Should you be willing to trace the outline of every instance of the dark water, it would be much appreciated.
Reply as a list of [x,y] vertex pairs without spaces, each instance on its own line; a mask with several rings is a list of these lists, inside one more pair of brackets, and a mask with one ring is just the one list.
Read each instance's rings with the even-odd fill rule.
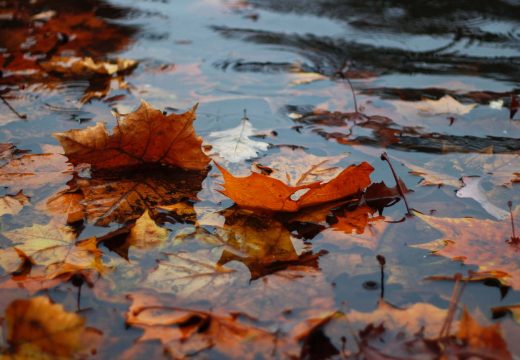
[[[6,15],[0,20],[0,54],[20,52],[17,56],[27,56],[27,46],[40,59],[55,53],[102,58],[126,58],[139,60],[139,67],[123,76],[127,86],[118,81],[53,75],[37,76],[27,69],[16,69],[4,59],[0,91],[11,107],[28,118],[21,119],[0,102],[0,142],[9,142],[34,153],[46,152],[44,144],[58,145],[51,132],[88,127],[101,120],[112,126],[116,123],[110,111],[125,113],[134,110],[142,99],[169,112],[184,111],[199,102],[197,132],[207,140],[210,132],[238,126],[245,108],[254,127],[271,135],[264,140],[272,145],[265,154],[277,154],[279,145],[294,145],[318,156],[349,154],[343,165],[367,161],[375,167],[372,180],[395,184],[387,164],[378,158],[385,150],[393,160],[397,173],[412,191],[407,198],[413,208],[435,216],[494,218],[477,200],[456,197],[456,181],[462,176],[482,176],[482,194],[490,205],[507,212],[506,202],[520,203],[519,185],[497,186],[488,172],[520,172],[520,120],[508,119],[511,94],[520,94],[520,5],[514,1],[439,1],[431,2],[308,0],[271,1],[83,0],[30,5],[26,2],[4,2],[6,11],[26,9],[32,14],[53,10],[64,16],[91,14],[102,23],[83,28],[83,42],[74,48],[70,39],[40,49],[26,37],[26,47],[20,50],[16,29],[27,25]],[[290,223],[282,218],[269,225],[289,227],[292,251],[298,256],[307,253],[314,254],[321,281],[330,292],[336,308],[369,312],[375,309],[380,293],[366,285],[371,280],[379,290],[379,266],[375,257],[379,253],[387,258],[385,299],[398,307],[424,302],[446,309],[454,283],[425,281],[426,275],[450,275],[476,269],[410,246],[436,239],[441,235],[415,218],[389,224],[372,248],[337,245],[328,224]],[[142,333],[136,327],[125,327],[124,315],[130,302],[124,297],[143,288],[142,281],[166,252],[212,250],[216,259],[241,273],[249,285],[224,289],[230,294],[258,296],[257,284],[275,277],[279,269],[250,267],[222,254],[226,247],[203,245],[193,236],[184,242],[181,235],[197,232],[192,222],[164,216],[157,221],[172,232],[171,242],[166,249],[155,249],[147,253],[122,251],[114,242],[101,243],[105,262],[114,268],[105,284],[83,289],[81,303],[88,325],[102,330],[107,340],[99,350],[100,358],[114,358],[124,353]],[[520,303],[519,291],[480,282],[468,284],[460,302],[481,318],[491,320],[490,307]],[[233,204],[214,192],[217,170],[213,168],[205,181],[198,180],[195,192],[200,200],[194,204],[200,218],[205,212],[218,212]],[[1,221],[3,231],[48,221],[46,214],[26,208],[18,217],[4,216]],[[41,292],[75,311],[77,289],[68,283]],[[450,176],[455,183],[444,186],[422,186],[420,177],[409,173],[416,166]],[[430,112],[420,110],[425,99],[437,100],[448,94],[464,106],[476,105],[468,112],[442,108]],[[122,227],[116,220],[104,228],[86,220],[81,226],[81,238],[105,235]],[[36,204],[68,186],[65,182],[31,191],[31,202]],[[520,334],[520,328],[508,318],[493,320],[504,324],[511,351],[520,355],[520,347],[510,341]],[[403,201],[382,210],[388,220],[401,220],[406,211]],[[264,303],[259,299],[250,303],[249,314],[262,319]],[[111,87],[105,96],[82,103],[86,93]],[[220,221],[232,224],[243,220],[220,214]],[[311,305],[292,304],[290,296],[286,308],[311,309]],[[244,171],[252,162],[232,165],[231,170]],[[201,357],[216,358],[221,355],[208,349]],[[273,332],[275,322],[268,315],[266,328]],[[207,308],[220,305],[220,301],[210,299]],[[150,345],[158,354],[161,348],[158,342]],[[475,159],[486,153],[485,163]],[[7,246],[8,240],[2,238],[0,245]]]

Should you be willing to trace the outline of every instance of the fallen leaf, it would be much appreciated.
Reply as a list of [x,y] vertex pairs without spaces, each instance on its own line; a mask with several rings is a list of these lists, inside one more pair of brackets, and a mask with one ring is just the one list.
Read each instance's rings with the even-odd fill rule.
[[[50,280],[64,274],[84,270],[104,271],[104,267],[101,261],[101,252],[97,247],[96,239],[92,238],[76,241],[77,235],[72,228],[50,223],[46,225],[35,224],[30,227],[2,232],[4,236],[12,242],[11,248],[0,249],[0,264],[6,272],[13,273],[23,264],[23,257],[30,259],[31,263],[43,267],[43,273],[20,278],[21,281],[37,277],[43,279]],[[13,262],[13,258],[19,260]]]
[[41,67],[48,72],[55,72],[70,75],[80,75],[85,76],[89,74],[110,75],[131,70],[137,66],[138,62],[134,60],[124,59],[117,59],[113,61],[95,61],[90,57],[81,58],[77,57],[72,57],[54,56],[49,60],[44,62],[40,62]]
[[29,200],[30,198],[25,195],[22,190],[15,195],[7,195],[0,197],[0,217],[7,214],[16,215],[21,211],[24,206],[30,204]]
[[471,316],[466,309],[464,309],[460,322],[458,333],[456,335],[457,339],[464,343],[464,351],[461,353],[467,353],[469,349],[474,354],[478,354],[477,356],[482,358],[503,359],[513,359],[504,340],[500,332],[500,324],[495,324],[488,326],[482,326],[475,320]]
[[82,338],[85,332],[85,319],[74,313],[65,311],[62,305],[51,303],[47,297],[40,296],[27,300],[16,300],[10,304],[6,310],[5,322],[6,326],[6,339],[11,351],[16,359],[55,359],[72,358],[83,346]]
[[[368,163],[364,162],[358,165],[352,165],[344,170],[331,181],[324,183],[317,182],[293,187],[269,176],[253,173],[246,177],[239,178],[235,177],[225,169],[217,164],[217,166],[223,175],[224,181],[222,193],[230,198],[238,205],[245,208],[262,209],[264,210],[294,212],[302,208],[329,202],[351,196],[364,190],[370,183],[370,173],[374,170]],[[298,190],[308,190],[296,200],[291,199]],[[263,194],[260,199],[257,194]]]
[[477,106],[477,104],[472,104],[466,105],[462,104],[455,99],[449,95],[446,95],[441,98],[437,100],[432,100],[426,99],[417,104],[417,108],[422,115],[431,115],[450,114],[463,115],[468,114],[471,110]]
[[65,154],[73,164],[87,163],[91,165],[93,169],[106,169],[125,168],[147,164],[165,165],[178,167],[188,170],[205,170],[210,160],[201,150],[202,139],[196,136],[193,126],[195,115],[196,106],[186,113],[179,115],[174,114],[166,115],[143,101],[141,105],[135,112],[122,116],[114,130],[112,135],[109,135],[103,123],[99,123],[89,128],[54,134],[65,150]]
[[186,252],[182,251],[166,254],[166,259],[158,261],[157,268],[150,273],[142,284],[143,287],[167,294],[174,294],[178,305],[194,309],[209,310],[219,313],[240,313],[269,322],[277,322],[287,309],[299,312],[298,319],[285,319],[286,327],[290,327],[300,320],[315,316],[318,312],[331,311],[333,307],[332,289],[325,279],[323,274],[312,266],[301,265],[286,266],[285,268],[252,281],[244,265],[231,262],[221,265],[217,264],[221,252],[216,248]]
[[65,183],[72,178],[72,174],[73,170],[65,157],[57,154],[28,154],[18,158],[14,159],[0,167],[0,183],[4,186],[9,188],[13,192],[22,190],[35,189],[52,184],[61,184]]
[[[471,218],[455,218],[437,217],[416,213],[420,219],[443,234],[441,238],[424,244],[414,245],[412,247],[427,249],[438,255],[444,256],[470,264],[478,266],[478,270],[486,272],[496,271],[509,274],[509,279],[499,279],[517,290],[520,286],[520,269],[517,263],[517,246],[508,242],[512,236],[511,219],[499,221]],[[513,213],[516,218],[514,222],[518,223],[519,205]]]
[[267,353],[276,354],[277,340],[276,334],[255,327],[248,318],[242,319],[238,316],[222,315],[215,312],[199,311],[172,305],[172,299],[142,294],[131,294],[132,305],[126,315],[126,324],[144,329],[144,333],[138,340],[139,342],[159,339],[173,358],[184,358],[194,354],[200,355],[207,351],[209,357],[213,350],[221,356],[233,358],[254,359]]
[[83,194],[77,190],[66,190],[53,195],[37,205],[37,210],[43,211],[52,216],[54,220],[60,222],[60,223],[71,224],[75,223],[84,219],[85,215],[85,209],[81,203],[83,199]]
[[147,209],[140,218],[136,221],[134,226],[131,228],[128,240],[130,245],[140,249],[147,249],[156,247],[168,239],[169,233],[167,229],[157,226],[154,220],[150,216],[150,215]]
[[318,262],[321,253],[304,252],[298,256],[294,247],[289,230],[286,229],[282,223],[270,217],[241,210],[234,211],[228,210],[225,215],[226,219],[223,229],[217,229],[216,232],[225,243],[225,249],[217,263],[222,266],[233,261],[239,261],[246,265],[250,272],[252,280],[286,269],[291,266],[302,265],[319,269]]
[[462,198],[470,198],[478,202],[487,212],[498,220],[502,220],[509,217],[509,212],[503,209],[496,206],[489,201],[481,184],[482,178],[476,177],[463,176],[461,179],[464,185],[456,193],[457,197]]
[[211,151],[217,154],[226,161],[231,163],[244,161],[258,156],[259,151],[265,151],[269,148],[269,143],[252,140],[249,138],[255,134],[255,130],[245,114],[240,123],[237,127],[226,130],[211,132],[208,136],[208,141],[212,147]]

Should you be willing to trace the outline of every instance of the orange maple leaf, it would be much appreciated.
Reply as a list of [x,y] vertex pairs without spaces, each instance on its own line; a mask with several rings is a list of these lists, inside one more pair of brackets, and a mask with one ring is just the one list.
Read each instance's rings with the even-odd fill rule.
[[122,168],[147,164],[156,164],[174,166],[189,170],[202,170],[206,168],[210,160],[201,150],[202,139],[196,135],[193,126],[197,105],[187,112],[179,115],[175,114],[165,115],[160,111],[151,107],[148,103],[143,101],[140,107],[134,112],[118,118],[118,123],[112,135],[109,135],[103,122],[88,128],[71,130],[66,132],[54,134],[64,148],[66,155],[73,164],[86,163],[90,164],[93,169],[107,169]]
[[[312,206],[344,198],[355,194],[366,188],[370,183],[370,174],[373,170],[372,166],[364,162],[358,165],[352,165],[342,171],[338,176],[326,183],[317,182],[296,186],[290,186],[277,179],[253,172],[248,177],[235,177],[220,165],[216,165],[223,175],[225,181],[221,193],[230,198],[240,207],[274,211],[295,212],[303,208]],[[307,189],[309,190],[295,201],[291,198],[297,191]]]
[[[516,244],[510,242],[511,234],[511,220],[496,221],[484,219],[466,218],[457,218],[437,217],[416,213],[418,217],[432,227],[443,233],[442,238],[423,244],[414,245],[414,247],[427,249],[438,255],[449,257],[455,260],[463,261],[464,263],[477,265],[479,271],[484,271],[491,276],[500,275],[499,279],[516,289],[520,288],[520,270],[518,266],[518,248]],[[518,206],[512,214],[518,215],[520,210]]]

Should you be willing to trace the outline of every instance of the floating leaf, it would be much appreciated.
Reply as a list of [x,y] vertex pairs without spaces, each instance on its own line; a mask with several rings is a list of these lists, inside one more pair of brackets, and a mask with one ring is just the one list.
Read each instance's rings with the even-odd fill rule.
[[[223,189],[222,193],[230,198],[238,205],[245,208],[252,208],[275,211],[295,212],[302,208],[329,202],[354,195],[364,190],[370,183],[370,173],[374,170],[368,163],[364,162],[358,165],[353,165],[343,170],[338,176],[326,183],[317,182],[296,186],[290,186],[277,179],[264,175],[253,173],[246,177],[239,178],[235,177],[225,169],[217,164],[224,177]],[[300,190],[308,190],[296,200],[292,198]],[[257,194],[262,194],[261,198]]]
[[112,134],[109,135],[103,123],[99,123],[89,128],[54,134],[64,148],[66,155],[73,164],[87,163],[91,165],[93,169],[106,169],[125,168],[147,164],[168,165],[190,170],[205,170],[210,160],[201,150],[202,139],[196,136],[193,126],[195,115],[196,106],[186,113],[179,115],[174,114],[166,115],[143,101],[141,105],[135,112],[125,115],[120,119]]

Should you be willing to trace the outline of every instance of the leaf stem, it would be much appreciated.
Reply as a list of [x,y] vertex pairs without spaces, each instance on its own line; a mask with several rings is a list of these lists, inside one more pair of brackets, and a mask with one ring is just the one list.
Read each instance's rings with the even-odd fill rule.
[[388,164],[390,168],[397,185],[397,188],[400,195],[403,199],[407,210],[407,215],[412,215],[411,211],[406,198],[405,193],[400,180],[397,175],[392,164],[388,155],[385,151],[384,153],[381,154],[381,160],[386,161]]
[[384,299],[384,269],[386,262],[386,261],[385,257],[381,255],[377,255],[376,257],[380,265],[380,276],[381,288],[380,299]]
[[515,228],[514,219],[512,208],[512,201],[508,201],[507,205],[508,205],[510,216],[511,221],[512,233],[511,242],[514,243],[520,242],[520,238],[517,237],[516,234]]
[[347,65],[346,60],[343,64],[343,65],[339,71],[337,73],[338,76],[342,79],[347,81],[350,87],[353,98],[355,111],[357,113],[359,113],[357,105],[357,101],[355,91],[353,86],[349,78],[343,71],[343,70]]
[[23,120],[27,119],[27,115],[25,114],[21,114],[18,112],[16,110],[1,94],[0,97],[0,98],[5,105],[19,118]]

